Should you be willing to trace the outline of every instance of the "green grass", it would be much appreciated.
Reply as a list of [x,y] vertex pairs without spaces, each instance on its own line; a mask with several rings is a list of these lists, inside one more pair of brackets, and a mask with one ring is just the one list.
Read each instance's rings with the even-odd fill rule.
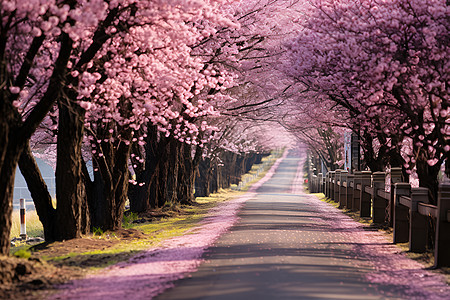
[[23,258],[27,259],[31,257],[31,252],[26,249],[21,249],[19,250],[15,252],[14,251],[14,256],[21,258]]
[[128,214],[124,214],[123,219],[122,227],[125,228],[131,228],[133,223],[132,222],[138,219],[138,217],[137,213],[131,212]]
[[[41,223],[35,210],[28,210],[26,213],[26,227],[27,235],[31,237],[42,237],[44,236],[42,223]],[[11,238],[19,237],[20,233],[20,211],[13,211],[12,217],[12,221],[11,232],[10,234]]]
[[143,238],[120,241],[120,238],[113,236],[108,232],[99,232],[91,238],[102,239],[118,239],[118,243],[111,247],[104,249],[80,253],[69,253],[61,256],[49,257],[42,257],[43,259],[54,263],[57,265],[70,265],[88,269],[94,271],[125,260],[150,247],[156,246],[162,241],[169,238],[182,235],[197,225],[206,215],[211,208],[222,202],[227,201],[242,194],[242,192],[227,190],[222,190],[217,193],[213,194],[209,197],[200,197],[196,199],[196,204],[188,206],[181,206],[176,209],[180,212],[177,216],[164,218],[147,223],[136,224],[132,223],[128,223],[127,228],[139,230],[149,237]]

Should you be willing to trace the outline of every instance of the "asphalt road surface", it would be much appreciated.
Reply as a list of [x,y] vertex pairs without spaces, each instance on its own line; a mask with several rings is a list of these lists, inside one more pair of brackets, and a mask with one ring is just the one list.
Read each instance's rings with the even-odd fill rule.
[[370,282],[366,275],[376,271],[373,263],[366,257],[355,254],[355,242],[348,239],[348,232],[332,226],[334,219],[323,210],[324,204],[315,197],[292,188],[300,160],[295,154],[290,154],[280,165],[273,177],[258,189],[255,198],[247,201],[239,214],[240,220],[204,254],[205,262],[199,267],[198,271],[175,283],[175,287],[159,295],[156,299],[334,299],[421,299],[420,293],[415,296],[407,293],[401,284],[382,284]]

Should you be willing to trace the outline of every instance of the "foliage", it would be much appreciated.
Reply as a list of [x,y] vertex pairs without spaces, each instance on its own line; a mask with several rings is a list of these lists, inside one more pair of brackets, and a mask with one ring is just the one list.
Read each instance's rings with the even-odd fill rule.
[[20,258],[24,258],[27,259],[31,257],[31,252],[25,249],[21,249],[19,250],[14,252],[13,255]]
[[96,236],[101,236],[105,233],[104,232],[101,228],[96,227],[95,226],[92,230],[93,235]]
[[133,221],[137,220],[138,218],[138,214],[133,212],[128,212],[124,214],[123,219],[122,226],[125,228],[130,228],[132,225]]

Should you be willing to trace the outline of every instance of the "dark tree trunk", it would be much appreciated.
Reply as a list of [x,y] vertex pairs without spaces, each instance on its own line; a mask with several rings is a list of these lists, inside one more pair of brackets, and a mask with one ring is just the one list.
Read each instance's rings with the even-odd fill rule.
[[179,164],[178,181],[178,202],[182,204],[190,204],[194,201],[193,194],[193,187],[191,186],[191,182],[193,186],[194,177],[194,173],[192,167],[191,149],[190,145],[183,144],[179,141],[181,149],[179,158],[180,166]]
[[6,92],[0,90],[0,96],[2,96],[0,106],[0,213],[0,255],[8,255],[10,247],[10,235],[12,220],[11,221],[13,206],[13,196],[15,173],[21,152],[23,147],[20,144],[17,136],[16,135],[20,122],[18,114],[13,112],[13,108],[9,100],[6,96]]
[[264,153],[257,153],[256,156],[255,164],[261,164],[262,160],[263,156],[264,158]]
[[215,193],[218,191],[219,185],[219,176],[217,158],[215,158],[213,163],[212,161],[211,164],[211,172],[210,189],[210,193]]
[[429,165],[427,155],[423,148],[418,150],[419,153],[417,158],[416,163],[417,172],[419,180],[419,186],[424,187],[429,189],[431,198],[430,204],[437,205],[438,187],[439,187],[438,174],[440,169],[440,165],[436,164],[432,166]]
[[108,218],[106,215],[111,211],[110,203],[106,200],[112,196],[112,190],[107,191],[107,187],[111,187],[111,184],[106,182],[105,181],[110,179],[108,175],[102,175],[103,170],[97,165],[99,164],[94,164],[94,168],[98,168],[98,170],[94,172],[93,191],[92,195],[91,216],[91,223],[93,228],[100,228],[104,229],[106,227],[105,223]]
[[81,209],[85,206],[82,201],[87,201],[82,172],[82,160],[81,149],[83,140],[84,124],[84,110],[75,102],[61,97],[59,100],[59,117],[56,174],[56,190],[57,206],[56,211],[58,226],[58,233],[55,237],[56,240],[64,240],[80,237],[83,232],[82,224],[83,214],[89,214]]
[[162,161],[161,164],[160,172],[159,177],[159,206],[170,205],[171,203],[171,198],[169,197],[168,188],[168,173],[169,163],[167,159],[169,157],[165,156]]
[[[130,153],[130,146],[122,142],[117,148],[117,152],[116,159],[114,163],[113,180],[114,188],[115,192],[114,197],[110,200],[114,202],[114,208],[111,214],[111,221],[112,227],[108,228],[114,230],[119,228],[122,226],[123,214],[125,209],[125,205],[128,198],[127,196],[128,190],[129,180],[128,161]],[[124,134],[125,138],[128,135]]]
[[148,198],[147,200],[149,203],[150,208],[154,208],[158,207],[159,203],[159,198],[158,200],[159,194],[159,172],[160,174],[159,162],[157,166],[157,167],[152,175],[152,178],[150,182]]
[[245,163],[246,159],[245,153],[242,153],[236,157],[235,169],[234,174],[234,180],[231,182],[234,184],[239,184],[239,183],[241,180],[242,175],[246,173],[244,171],[245,167]]
[[385,149],[382,145],[377,155],[374,150],[373,138],[369,132],[365,131],[363,135],[363,145],[362,147],[364,155],[364,162],[371,171],[374,172],[384,171],[386,164],[384,154]]
[[158,134],[156,126],[148,126],[145,148],[145,159],[143,168],[136,173],[136,181],[143,184],[141,185],[136,185],[131,187],[129,192],[130,206],[130,210],[137,213],[147,211],[152,207],[150,201],[150,194],[155,181],[157,177],[159,161],[158,155],[161,150],[158,149],[162,146],[158,142]]
[[[100,143],[103,151],[103,156],[97,158],[98,171],[94,173],[94,186],[93,201],[92,226],[100,228],[103,230],[116,230],[121,227],[123,215],[127,198],[129,178],[128,162],[131,146],[123,142],[114,142],[109,141]],[[131,140],[131,131],[127,129],[121,131],[121,137],[126,140]],[[97,133],[104,137],[109,137],[108,128]]]
[[246,164],[245,173],[248,173],[252,168],[256,160],[256,154],[254,153],[248,153],[247,156]]
[[197,175],[195,181],[195,192],[194,196],[197,197],[208,197],[210,194],[211,187],[210,189],[212,175],[213,172],[211,164],[211,159],[207,157],[207,158],[204,159],[199,163]]
[[160,151],[158,155],[159,165],[157,177],[155,181],[154,188],[158,202],[155,202],[155,207],[161,207],[165,205],[170,205],[177,202],[178,179],[179,173],[182,144],[172,137],[160,137]]
[[236,177],[235,179],[235,174],[237,154],[233,152],[226,152],[224,163],[225,177],[224,184],[223,188],[229,188],[234,181],[235,183]]
[[178,192],[178,201],[182,204],[192,204],[194,200],[194,196],[195,178],[197,167],[201,159],[202,152],[200,147],[196,147],[195,153],[192,158],[192,145],[184,144],[179,142],[182,150],[180,151],[181,157],[180,156],[179,174],[178,181],[179,179]]
[[[138,183],[143,183],[142,187],[138,185],[131,187],[129,195],[131,212],[143,212],[162,205],[166,202],[172,202],[174,198],[171,186],[178,181],[173,179],[174,173],[177,177],[177,164],[173,162],[174,158],[173,153],[174,142],[173,138],[159,137],[156,126],[150,126],[148,129],[145,147],[145,160],[144,167],[137,172],[136,176]],[[179,158],[177,156],[175,160]]]
[[0,152],[3,157],[0,166],[0,211],[1,209],[0,218],[0,254],[7,255],[9,254],[10,244],[10,238],[12,207],[15,172],[18,162],[20,153],[20,149],[14,145],[14,136],[9,136],[8,131],[2,131]]
[[57,231],[58,225],[56,222],[56,210],[53,206],[52,199],[45,182],[40,172],[39,168],[31,151],[31,149],[28,142],[21,155],[19,162],[19,167],[22,174],[25,179],[36,209],[36,211],[43,226],[45,241],[53,241],[57,239]]
[[180,168],[179,160],[181,148],[179,143],[172,137],[170,137],[169,147],[168,168],[169,172],[168,173],[167,184],[168,182],[167,188],[168,196],[170,200],[168,200],[172,203],[177,202],[177,192],[179,183],[178,182],[179,166]]
[[221,164],[219,165],[218,172],[218,186],[220,189],[224,189],[228,187],[227,185],[228,179],[228,170],[227,161],[228,151],[222,151],[220,154]]

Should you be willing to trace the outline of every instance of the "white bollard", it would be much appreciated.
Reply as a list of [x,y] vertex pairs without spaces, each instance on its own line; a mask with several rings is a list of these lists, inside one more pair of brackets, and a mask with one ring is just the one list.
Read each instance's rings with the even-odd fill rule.
[[24,241],[27,237],[26,228],[26,212],[25,199],[21,198],[20,201],[20,236]]

